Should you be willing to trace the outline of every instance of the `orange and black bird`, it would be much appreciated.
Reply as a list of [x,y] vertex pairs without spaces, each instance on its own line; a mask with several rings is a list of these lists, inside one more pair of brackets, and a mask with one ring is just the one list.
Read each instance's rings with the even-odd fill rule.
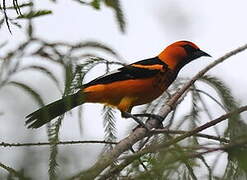
[[88,83],[83,85],[81,89],[76,93],[65,97],[47,105],[28,115],[26,123],[29,128],[38,128],[49,122],[53,119],[78,106],[84,103],[102,103],[110,106],[115,107],[121,111],[123,115],[130,112],[134,106],[150,103],[164,92],[176,78],[181,68],[193,60],[203,56],[210,56],[209,54],[199,49],[199,47],[193,43],[188,41],[178,41],[173,43],[164,49],[158,56],[133,63],[120,68],[106,75],[97,78]]

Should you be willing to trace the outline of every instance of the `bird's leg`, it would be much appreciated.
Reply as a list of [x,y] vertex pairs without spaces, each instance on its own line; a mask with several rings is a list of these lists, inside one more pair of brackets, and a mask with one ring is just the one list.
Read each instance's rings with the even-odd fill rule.
[[161,123],[163,121],[163,117],[155,114],[145,113],[141,114],[133,114],[133,116],[140,117],[144,117],[153,118],[160,121]]
[[131,118],[137,122],[141,127],[143,127],[149,131],[151,130],[139,119],[134,115],[132,115],[132,114],[128,112],[122,111],[121,113],[122,117],[127,118]]
[[146,117],[155,119],[159,121],[160,123],[160,127],[158,128],[163,128],[163,123],[162,123],[164,118],[162,116],[154,114],[146,113],[142,114],[133,114],[133,116],[138,117]]

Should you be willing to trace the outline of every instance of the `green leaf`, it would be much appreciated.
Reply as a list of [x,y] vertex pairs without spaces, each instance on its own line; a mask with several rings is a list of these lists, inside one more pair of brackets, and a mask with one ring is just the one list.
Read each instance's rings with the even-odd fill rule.
[[119,0],[105,0],[105,4],[109,7],[113,8],[115,11],[116,18],[119,25],[121,31],[124,33],[125,31],[126,24],[122,9],[121,5]]
[[[103,120],[104,118],[103,124],[105,132],[105,141],[108,141],[115,142],[117,138],[116,135],[116,120],[114,114],[115,114],[115,110],[108,106],[104,106],[103,111]],[[113,148],[111,144],[106,144],[104,150],[105,151]]]
[[22,27],[19,23],[14,21],[15,20],[10,20],[10,23],[15,26],[19,28],[23,28]]
[[35,101],[41,106],[44,106],[44,103],[41,97],[37,92],[27,85],[23,83],[15,81],[12,81],[7,84],[12,85],[13,85],[22,89],[27,92],[30,96],[32,96]]
[[89,4],[93,5],[91,6],[98,10],[100,9],[100,1],[102,0],[94,0]]
[[65,88],[64,93],[65,95],[69,93],[70,93],[71,89],[71,85],[75,77],[75,75],[73,71],[73,67],[72,64],[68,64],[64,66],[65,72]]
[[62,120],[64,116],[63,115],[59,117],[53,124],[49,123],[47,127],[48,139],[51,144],[50,147],[49,167],[49,171],[48,169],[49,175],[49,179],[57,179],[57,170],[58,164],[57,160],[58,152],[57,142],[59,142],[59,132]]
[[32,11],[28,13],[24,14],[18,16],[17,19],[30,19],[46,15],[52,14],[52,11],[48,10],[40,10],[38,11]]
[[[49,142],[53,144],[50,147],[49,169],[49,179],[57,179],[57,172],[56,172],[58,165],[57,159],[58,153],[58,148],[56,142],[60,141],[59,140],[59,132],[62,122],[64,115],[63,115],[56,119],[53,124],[49,124],[48,127],[48,132]],[[64,64],[65,76],[65,87],[64,91],[63,96],[64,97],[69,94],[74,90],[71,87],[71,86],[76,74],[73,70],[73,65],[69,63],[70,64]]]

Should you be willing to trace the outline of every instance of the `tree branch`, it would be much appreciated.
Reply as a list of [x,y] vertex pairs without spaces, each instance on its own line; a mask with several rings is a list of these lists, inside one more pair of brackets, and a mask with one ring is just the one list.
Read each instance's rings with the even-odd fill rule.
[[198,133],[223,121],[227,119],[233,115],[238,114],[242,112],[247,111],[247,106],[243,106],[239,108],[238,109],[225,114],[205,124],[194,129],[167,142],[162,144],[153,145],[141,150],[138,152],[134,154],[128,156],[128,158],[134,158],[134,157],[138,158],[143,155],[147,153],[155,152],[160,149],[167,148],[172,145],[177,143],[182,140],[186,138],[194,135]]
[[[98,160],[92,167],[85,171],[83,171],[72,177],[71,179],[79,178],[84,179],[93,179],[96,177],[115,160],[119,156],[124,152],[129,149],[130,149],[133,144],[145,137],[148,133],[148,131],[144,128],[138,128],[134,131],[130,134],[130,135],[119,142],[112,151],[108,152],[101,156]],[[167,115],[171,112],[174,106],[179,99],[187,89],[191,87],[191,86],[195,81],[201,77],[211,69],[220,63],[221,63],[230,57],[247,49],[247,44],[244,45],[226,54],[207,66],[202,70],[180,89],[175,93],[163,108],[160,112],[159,115],[163,117],[163,121],[165,119]],[[157,119],[151,119],[146,122],[146,125],[149,129],[158,128],[160,123]],[[190,134],[186,133],[186,134],[178,137],[173,143],[175,143],[185,138],[186,137],[190,136],[195,133]]]
[[[241,113],[242,112],[247,111],[247,106],[244,106],[240,108],[229,113],[223,115],[216,119],[204,124],[204,125],[198,127],[193,130],[187,132],[182,135],[177,137],[177,138],[172,139],[169,141],[165,143],[153,145],[145,148],[134,154],[123,157],[121,158],[125,160],[119,165],[108,171],[100,178],[101,180],[109,178],[112,174],[118,173],[131,163],[139,158],[144,155],[148,153],[152,153],[154,152],[168,150],[167,148],[173,145],[186,138],[197,134],[198,135],[197,133],[215,125],[227,119],[231,116],[237,113]],[[216,148],[215,147],[213,151],[211,147],[210,149],[202,153],[202,154],[198,153],[198,156],[201,155],[206,152],[214,151],[218,150]],[[244,140],[233,144],[239,144],[243,142],[243,141],[246,142],[246,139],[244,139]],[[230,147],[230,144],[225,145],[227,146],[222,146],[224,147]],[[218,148],[219,151],[220,150],[223,148],[221,147],[220,146],[221,149]],[[207,137],[207,135],[205,136],[203,133],[203,136]]]
[[[185,155],[186,156],[182,156],[168,160],[166,163],[166,165],[172,164],[178,161],[182,161],[195,158],[201,158],[203,154],[204,155],[214,152],[219,151],[226,151],[231,149],[234,148],[244,145],[247,143],[247,141],[246,137],[244,138],[242,138],[233,143],[226,144],[219,147],[213,148],[211,148],[205,151],[197,153]],[[146,173],[148,175],[152,173],[154,173],[149,170],[150,171],[146,171],[131,178],[134,179],[140,179],[140,177],[144,177]],[[170,149],[170,148],[165,150],[168,152]],[[102,177],[106,177],[104,174]],[[103,178],[99,179],[102,180],[103,180]],[[107,177],[109,177],[108,175]]]

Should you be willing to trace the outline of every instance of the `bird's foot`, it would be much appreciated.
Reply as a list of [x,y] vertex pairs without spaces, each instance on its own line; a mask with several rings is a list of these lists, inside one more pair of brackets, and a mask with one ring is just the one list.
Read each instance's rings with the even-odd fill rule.
[[164,118],[161,116],[153,114],[145,113],[143,114],[133,114],[133,116],[138,117],[145,117],[152,118],[158,120],[160,124],[158,128],[162,128],[161,129],[165,127],[163,127],[163,123],[162,123]]
[[131,118],[136,121],[139,125],[135,128],[134,127],[133,131],[138,128],[141,127],[145,128],[146,130],[150,131],[150,129],[138,118],[136,116],[131,114],[132,113],[125,112],[121,112],[122,116],[122,117],[127,118]]

